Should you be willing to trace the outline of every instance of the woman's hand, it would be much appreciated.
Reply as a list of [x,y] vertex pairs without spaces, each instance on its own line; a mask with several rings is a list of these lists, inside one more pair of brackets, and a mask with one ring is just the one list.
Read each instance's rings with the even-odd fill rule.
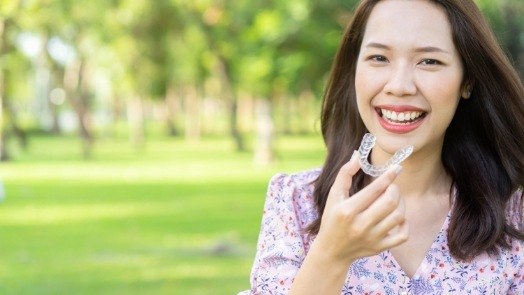
[[358,258],[375,255],[380,252],[398,245],[406,241],[408,237],[408,226],[405,220],[403,203],[396,185],[392,184],[400,171],[400,166],[392,167],[359,192],[350,197],[349,192],[353,177],[360,168],[356,151],[350,161],[341,168],[330,191],[324,211],[319,232],[308,253],[295,279],[289,294],[339,294],[345,280],[349,266]]
[[357,151],[355,152],[350,161],[341,168],[334,183],[331,188],[323,215],[320,229],[314,244],[323,250],[325,257],[332,261],[346,262],[348,266],[356,259],[377,254],[387,249],[392,248],[407,241],[409,232],[408,226],[404,214],[404,205],[397,186],[393,183],[402,168],[396,165],[377,178],[362,190],[350,197],[349,192],[353,177],[360,168]]

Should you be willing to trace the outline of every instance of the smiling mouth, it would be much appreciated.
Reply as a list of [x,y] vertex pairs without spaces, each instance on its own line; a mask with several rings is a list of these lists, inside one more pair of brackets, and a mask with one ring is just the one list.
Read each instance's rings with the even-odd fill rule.
[[381,108],[377,108],[377,112],[383,119],[392,124],[405,125],[413,123],[422,120],[427,114],[427,112],[419,111],[412,111],[398,112],[385,109]]

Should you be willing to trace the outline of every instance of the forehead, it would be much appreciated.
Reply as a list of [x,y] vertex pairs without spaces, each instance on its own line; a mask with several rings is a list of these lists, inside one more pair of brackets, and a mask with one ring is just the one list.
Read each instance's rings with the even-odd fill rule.
[[374,42],[410,45],[417,46],[426,46],[430,45],[434,46],[445,47],[450,50],[454,47],[452,38],[451,27],[446,13],[443,8],[438,5],[427,0],[384,0],[377,3],[373,9],[368,19],[366,26],[363,43],[370,42]]

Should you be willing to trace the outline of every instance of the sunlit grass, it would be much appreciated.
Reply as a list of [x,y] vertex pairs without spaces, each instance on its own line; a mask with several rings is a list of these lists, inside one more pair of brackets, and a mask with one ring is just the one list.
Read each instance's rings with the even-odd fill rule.
[[141,151],[134,150],[126,140],[98,140],[92,159],[87,161],[81,160],[78,141],[74,138],[33,138],[28,150],[15,152],[15,161],[0,164],[0,174],[8,196],[0,205],[0,294],[233,294],[248,287],[248,278],[257,239],[263,202],[269,176],[280,171],[291,172],[321,165],[323,151],[321,139],[317,136],[279,138],[278,143],[278,162],[265,168],[252,165],[251,153],[236,153],[231,150],[232,142],[226,138],[208,138],[196,143],[187,143],[180,139],[157,139],[149,141]]

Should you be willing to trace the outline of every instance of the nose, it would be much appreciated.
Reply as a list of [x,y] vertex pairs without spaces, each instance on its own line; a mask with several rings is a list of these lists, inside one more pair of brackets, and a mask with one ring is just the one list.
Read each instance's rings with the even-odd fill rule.
[[389,95],[393,95],[399,97],[416,94],[417,88],[414,81],[413,70],[409,65],[405,64],[403,65],[398,65],[392,68],[391,73],[389,79],[384,87],[384,91]]

